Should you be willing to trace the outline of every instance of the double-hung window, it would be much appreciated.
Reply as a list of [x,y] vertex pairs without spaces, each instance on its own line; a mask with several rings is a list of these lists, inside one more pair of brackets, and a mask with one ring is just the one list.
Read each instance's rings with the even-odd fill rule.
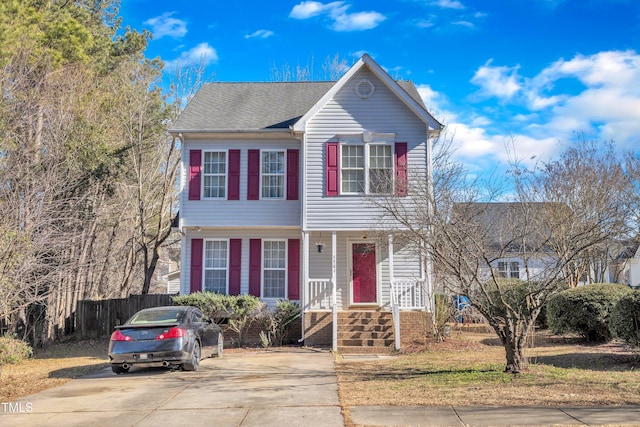
[[280,199],[284,198],[285,192],[285,151],[261,151],[261,194],[263,199]]
[[506,262],[508,261],[498,261],[498,277],[503,278],[507,278],[518,279],[520,278],[519,269],[520,265],[518,261]]
[[286,294],[286,241],[282,240],[263,240],[263,294],[264,298],[285,298]]
[[343,144],[341,147],[341,156],[340,160],[341,170],[341,194],[387,194],[391,192],[393,188],[393,155],[391,145],[387,144]]
[[203,190],[204,198],[209,198],[222,199],[226,198],[227,160],[227,153],[224,151],[204,151],[203,168]]
[[227,294],[228,273],[229,256],[228,245],[228,240],[206,240],[204,254],[204,283],[203,290],[223,294]]

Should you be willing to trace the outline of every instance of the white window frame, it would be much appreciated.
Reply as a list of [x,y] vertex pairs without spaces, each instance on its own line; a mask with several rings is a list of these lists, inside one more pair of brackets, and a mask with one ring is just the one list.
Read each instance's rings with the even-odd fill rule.
[[[229,239],[204,239],[203,252],[203,263],[202,292],[206,291],[206,271],[218,271],[225,270],[225,289],[224,294],[227,295],[229,294],[229,275],[230,253],[230,244]],[[226,246],[226,255],[225,266],[224,268],[216,267],[207,267],[207,244],[212,242],[224,242]]]
[[[514,279],[520,279],[520,263],[517,261],[511,261],[513,262],[509,262],[509,278]],[[518,274],[515,277],[514,274]]]
[[[286,193],[287,185],[286,181],[287,173],[287,153],[286,149],[260,149],[260,200],[282,200],[286,198]],[[283,162],[283,166],[282,173],[265,173],[263,170],[263,156],[267,153],[282,153]],[[264,195],[264,185],[263,178],[267,176],[282,177],[282,195],[277,197],[270,197]]]
[[[339,190],[341,195],[385,195],[392,194],[395,187],[395,166],[394,158],[395,150],[394,143],[390,142],[379,142],[359,143],[339,143],[340,151],[340,186]],[[385,146],[390,148],[391,172],[390,192],[372,192],[370,176],[371,170],[370,164],[371,148],[375,146]],[[345,168],[343,160],[343,148],[348,146],[358,146],[363,147],[363,164],[364,186],[364,191],[360,192],[351,192],[343,191],[344,175],[344,170],[357,170],[354,168]]]
[[[263,299],[268,300],[275,300],[287,298],[288,292],[288,243],[287,239],[262,239],[261,256],[262,260],[261,271],[261,294]],[[284,244],[284,268],[266,268],[265,243],[268,242],[278,242]],[[265,271],[280,271],[284,270],[284,287],[282,296],[266,296],[265,289]]]
[[[513,279],[520,279],[520,261],[515,261],[501,260],[497,262],[496,270],[498,278]],[[514,274],[517,274],[517,277],[514,277]]]
[[[226,200],[228,197],[228,181],[229,161],[229,157],[228,150],[203,150],[202,159],[202,198],[208,200]],[[225,158],[225,173],[205,173],[205,167],[207,154],[212,154],[214,153],[220,153],[224,154]],[[222,188],[225,196],[207,196],[207,194],[205,182],[207,177],[223,177],[223,184]]]

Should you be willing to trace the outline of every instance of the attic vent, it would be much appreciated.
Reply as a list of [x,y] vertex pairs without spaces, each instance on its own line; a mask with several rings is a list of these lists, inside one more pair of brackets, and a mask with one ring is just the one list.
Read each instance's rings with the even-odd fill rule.
[[367,79],[362,79],[356,84],[355,89],[356,94],[362,99],[367,99],[371,97],[375,91],[375,86]]

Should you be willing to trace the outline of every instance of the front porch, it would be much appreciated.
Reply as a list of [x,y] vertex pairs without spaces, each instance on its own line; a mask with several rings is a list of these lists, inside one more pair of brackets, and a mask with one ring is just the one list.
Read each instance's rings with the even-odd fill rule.
[[[318,346],[330,346],[335,351],[346,353],[366,352],[374,353],[398,350],[406,343],[416,339],[423,339],[430,328],[431,316],[431,289],[427,265],[420,253],[405,245],[396,245],[391,234],[383,242],[368,238],[366,231],[303,232],[303,268],[304,274],[301,299],[303,311],[302,332],[305,345]],[[328,234],[332,237],[328,245],[321,239]]]

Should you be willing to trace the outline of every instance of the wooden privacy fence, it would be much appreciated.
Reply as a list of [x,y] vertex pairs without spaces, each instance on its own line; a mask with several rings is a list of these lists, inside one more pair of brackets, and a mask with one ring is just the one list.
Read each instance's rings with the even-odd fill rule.
[[172,305],[172,295],[168,294],[151,294],[147,295],[131,295],[127,298],[102,300],[79,300],[76,315],[76,331],[78,331],[81,339],[85,339],[105,337],[109,336],[113,331],[115,326],[123,323],[130,317],[138,311],[145,308]]

